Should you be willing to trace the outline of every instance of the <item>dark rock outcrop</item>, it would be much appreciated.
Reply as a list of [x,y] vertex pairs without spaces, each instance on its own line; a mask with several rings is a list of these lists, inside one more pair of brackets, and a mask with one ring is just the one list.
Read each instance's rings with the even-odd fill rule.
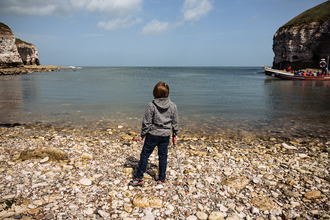
[[21,58],[25,66],[26,65],[40,65],[40,61],[39,61],[37,49],[33,44],[25,42],[17,38],[16,39],[16,45]]
[[290,21],[279,29],[274,36],[273,41],[273,50],[275,54],[273,62],[273,68],[280,69],[284,69],[290,66],[294,69],[313,68],[319,68],[319,63],[322,58],[326,59],[330,54],[330,1],[328,1],[306,11]]
[[15,43],[15,37],[13,33],[10,28],[6,25],[2,23],[0,23],[0,67],[18,67],[23,66],[23,63],[21,58],[18,52],[17,47]]

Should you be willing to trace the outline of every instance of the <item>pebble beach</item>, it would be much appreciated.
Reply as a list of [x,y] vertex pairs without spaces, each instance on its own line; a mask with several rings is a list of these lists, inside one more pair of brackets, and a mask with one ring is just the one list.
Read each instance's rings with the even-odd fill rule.
[[71,129],[35,126],[11,126],[0,127],[0,219],[117,219],[134,220],[165,219],[225,219],[229,220],[240,219],[271,219],[330,219],[330,185],[329,164],[330,142],[324,139],[267,137],[263,138],[233,138],[217,136],[197,136],[181,134],[176,147],[179,155],[185,183],[190,187],[186,194],[180,174],[174,148],[169,146],[167,177],[165,184],[160,185],[155,181],[158,171],[158,161],[157,150],[150,156],[147,172],[144,177],[145,183],[142,187],[133,187],[128,185],[138,164],[142,143],[136,141],[138,137],[138,131],[131,131],[120,125],[112,128],[94,129],[81,128]]

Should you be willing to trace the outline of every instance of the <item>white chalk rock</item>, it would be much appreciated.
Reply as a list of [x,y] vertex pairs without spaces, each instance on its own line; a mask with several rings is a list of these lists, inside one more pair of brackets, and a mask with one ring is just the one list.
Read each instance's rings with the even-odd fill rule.
[[110,214],[102,210],[98,210],[98,214],[102,217],[104,218],[108,218],[110,215]]
[[4,200],[9,199],[13,199],[15,196],[15,194],[9,194],[11,195],[7,195],[1,198]]
[[49,157],[48,156],[44,158],[38,163],[42,163],[41,164],[48,162],[46,161],[49,161]]
[[197,212],[196,215],[199,220],[205,220],[209,217],[208,216],[206,213],[202,212]]
[[82,159],[85,159],[92,160],[93,156],[92,155],[87,153],[83,153],[81,156]]
[[308,157],[308,155],[304,154],[298,154],[299,157],[303,159]]
[[170,204],[167,206],[167,210],[165,212],[166,215],[170,215],[174,210],[174,206]]
[[84,213],[88,215],[92,215],[94,212],[95,211],[91,208],[87,208],[89,209],[84,210]]
[[296,147],[288,145],[289,144],[283,143],[282,142],[282,146],[286,149],[291,150],[293,150],[298,149]]
[[215,212],[213,212],[210,214],[208,219],[211,220],[219,220],[224,219],[225,216],[223,212],[213,211]]
[[91,185],[92,183],[92,181],[88,179],[81,179],[80,182],[82,185]]

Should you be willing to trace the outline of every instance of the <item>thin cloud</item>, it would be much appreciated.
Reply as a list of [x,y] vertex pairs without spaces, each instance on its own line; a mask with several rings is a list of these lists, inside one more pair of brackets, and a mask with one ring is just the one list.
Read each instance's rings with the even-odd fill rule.
[[91,0],[70,0],[71,5],[75,8],[82,8],[86,6],[90,1]]
[[103,21],[98,23],[97,26],[99,28],[109,31],[114,31],[119,29],[128,28],[136,24],[141,23],[144,21],[140,18],[137,18],[134,20],[131,19],[131,16],[129,16],[125,18],[124,19],[120,18],[106,22]]
[[91,13],[103,13],[107,14],[112,17],[118,18],[122,16],[126,16],[131,14],[137,11],[141,11],[142,10],[142,6],[143,0],[92,0],[86,5],[86,10]]
[[112,31],[124,28],[128,28],[134,25],[143,22],[141,18],[132,19],[134,13],[142,11],[143,0],[27,0],[0,0],[0,14],[4,15],[29,16],[54,16],[65,17],[72,16],[80,10],[88,14],[96,14],[105,17],[105,21],[98,22],[97,27],[108,31]]
[[46,16],[55,12],[57,7],[56,5],[46,5],[44,6],[32,6],[28,8],[24,8],[19,6],[11,6],[6,9],[6,12],[3,12],[3,9],[0,10],[0,13],[6,13],[14,15],[23,16]]
[[186,21],[198,21],[203,17],[205,16],[214,8],[211,2],[207,0],[185,0],[182,10],[183,16],[184,17],[183,20]]
[[259,16],[259,14],[256,14],[256,15],[252,17],[249,21],[251,21],[257,19]]
[[[137,17],[137,13],[141,13],[143,4],[145,0],[0,0],[0,14],[3,15],[28,16],[52,16],[67,17],[72,16],[78,13],[94,14],[103,18],[103,21],[99,21],[96,26],[101,29],[108,31],[115,31],[119,29],[128,28],[143,22],[142,18]],[[181,20],[172,23],[162,21],[158,19],[154,19],[150,22],[142,29],[141,34],[146,35],[165,34],[178,27],[184,25],[185,22],[195,22],[200,20],[208,14],[213,9],[212,0],[185,0],[181,10]]]
[[204,17],[214,8],[212,4],[209,0],[185,0],[181,11],[183,15],[183,19],[179,21],[174,23],[164,22],[154,19],[143,28],[141,34],[146,35],[150,35],[165,34],[174,29],[180,26],[183,26],[185,22],[191,22],[198,21],[203,17]]
[[154,19],[143,28],[141,33],[144,35],[154,35],[167,33],[170,29],[169,22],[162,22],[155,19]]
[[43,16],[55,14],[60,9],[61,5],[65,5],[65,1],[61,0],[57,2],[52,0],[45,1],[39,0],[23,1],[25,0],[1,0],[0,3],[0,12],[2,15],[6,15],[27,16]]
[[142,6],[143,0],[27,0],[0,0],[0,13],[4,15],[5,14],[21,16],[70,16],[77,12],[77,10],[83,9],[88,13],[105,14],[113,18],[118,18],[122,16],[127,16],[137,11],[142,11]]
[[242,22],[245,24],[243,25],[246,25],[255,20],[259,18],[260,17],[259,14],[254,15],[251,19],[250,19],[246,21]]

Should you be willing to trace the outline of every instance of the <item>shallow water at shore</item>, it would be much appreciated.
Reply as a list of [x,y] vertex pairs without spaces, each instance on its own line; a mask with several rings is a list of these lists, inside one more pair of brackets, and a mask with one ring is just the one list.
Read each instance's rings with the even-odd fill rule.
[[52,126],[64,128],[98,128],[102,129],[115,128],[120,125],[129,130],[139,131],[146,106],[152,99],[152,88],[159,81],[166,81],[170,86],[170,99],[178,105],[180,120],[180,127],[182,134],[222,135],[249,137],[259,136],[264,137],[276,136],[289,137],[296,137],[303,136],[327,138],[330,128],[329,124],[330,104],[328,97],[330,86],[329,82],[304,82],[273,80],[266,80],[259,67],[155,67],[151,68],[133,67],[85,67],[73,72],[71,69],[48,73],[36,73],[28,75],[12,76],[0,76],[0,124],[11,124],[16,123],[32,125]]

